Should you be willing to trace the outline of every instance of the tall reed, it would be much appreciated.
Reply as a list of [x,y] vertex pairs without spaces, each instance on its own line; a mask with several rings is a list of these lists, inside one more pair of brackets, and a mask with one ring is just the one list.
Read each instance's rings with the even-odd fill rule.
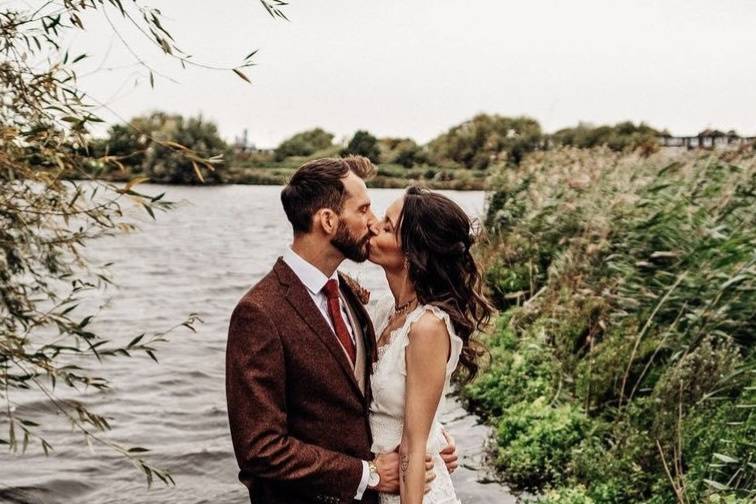
[[576,492],[597,502],[693,502],[756,498],[756,238],[756,157],[752,151],[710,153],[660,152],[649,157],[617,154],[605,149],[563,149],[530,155],[517,169],[503,169],[491,179],[492,190],[486,222],[490,237],[481,254],[487,266],[487,283],[504,316],[490,340],[492,363],[485,373],[464,392],[470,403],[498,427],[496,464],[511,481],[522,486],[553,490],[545,500],[571,502]]

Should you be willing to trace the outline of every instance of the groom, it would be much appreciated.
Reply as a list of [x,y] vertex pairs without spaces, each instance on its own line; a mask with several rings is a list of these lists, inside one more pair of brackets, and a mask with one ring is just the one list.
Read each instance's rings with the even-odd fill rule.
[[[370,370],[377,357],[374,328],[350,282],[335,271],[345,258],[360,262],[367,258],[371,226],[377,223],[363,179],[373,174],[374,166],[364,156],[341,159],[320,159],[303,164],[280,194],[283,206],[295,234],[291,245],[266,276],[242,297],[231,315],[227,346],[226,381],[229,421],[236,458],[240,468],[239,479],[248,487],[252,504],[351,503],[355,501],[378,503],[378,492],[399,493],[398,453],[373,455],[370,451],[372,440],[368,416],[371,397]],[[456,451],[452,441],[442,454],[448,467],[456,468]]]

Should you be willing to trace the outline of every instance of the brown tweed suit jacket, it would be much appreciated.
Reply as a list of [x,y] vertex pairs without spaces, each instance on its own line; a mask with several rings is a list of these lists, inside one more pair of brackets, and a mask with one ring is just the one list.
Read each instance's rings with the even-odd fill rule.
[[[229,327],[226,362],[226,389],[230,427],[235,454],[240,468],[239,478],[249,490],[251,502],[257,504],[352,503],[362,475],[362,460],[372,460],[370,449],[372,441],[368,418],[370,398],[369,376],[372,361],[376,359],[375,333],[366,311],[345,281],[340,282],[342,293],[356,314],[364,334],[366,359],[365,394],[361,393],[350,364],[338,341],[302,283],[280,257],[272,271],[243,296],[233,311]],[[377,493],[366,491],[361,502],[377,503]]]

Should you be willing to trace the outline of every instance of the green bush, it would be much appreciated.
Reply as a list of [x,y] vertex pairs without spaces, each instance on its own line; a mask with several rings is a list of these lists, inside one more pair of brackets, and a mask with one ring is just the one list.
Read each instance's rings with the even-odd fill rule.
[[643,123],[636,125],[631,122],[625,121],[612,126],[601,126],[595,127],[586,123],[581,123],[572,128],[564,128],[551,135],[550,140],[554,145],[571,146],[582,148],[590,148],[602,146],[606,146],[615,151],[622,151],[642,149],[644,153],[656,152],[659,148],[657,138],[663,133]]
[[599,503],[590,497],[585,487],[581,485],[573,487],[566,487],[548,491],[543,497],[538,499],[538,504],[597,504]]
[[528,488],[554,482],[559,483],[565,481],[569,474],[569,463],[572,459],[572,451],[578,447],[590,428],[590,420],[577,407],[567,404],[552,407],[544,397],[531,401],[522,401],[506,409],[499,420],[496,429],[496,437],[498,448],[495,464],[501,470],[517,485]]
[[377,138],[365,130],[358,130],[354,135],[345,148],[340,151],[342,156],[353,155],[368,157],[373,163],[379,163],[380,159],[380,151]]
[[411,168],[417,165],[425,164],[427,161],[427,157],[423,148],[410,138],[382,138],[378,141],[380,153],[380,159],[382,163],[387,163],[396,164],[406,168]]
[[556,379],[554,365],[542,344],[533,339],[519,339],[508,325],[509,316],[502,316],[497,322],[497,327],[492,336],[485,341],[491,360],[477,379],[466,387],[465,392],[469,408],[479,412],[485,417],[498,417],[508,408],[520,401],[533,401],[542,397],[553,398]]
[[317,152],[331,147],[334,135],[319,128],[317,128],[298,133],[283,141],[274,151],[274,161],[282,161],[289,157],[300,156],[309,156]]
[[542,146],[543,138],[539,122],[527,117],[518,117],[512,118],[495,115],[479,114],[468,121],[453,127],[443,134],[428,143],[429,160],[434,164],[455,168],[462,167],[470,169],[486,169],[490,166],[506,162],[519,163],[527,154]]
[[[108,156],[131,176],[142,175],[149,177],[152,182],[174,184],[218,183],[224,182],[231,151],[219,134],[215,124],[200,117],[185,117],[161,112],[155,112],[147,116],[134,117],[127,125],[114,125],[109,129],[107,138],[98,142],[95,147],[97,155]],[[212,165],[196,161],[185,155],[183,149],[176,148],[176,143],[208,158],[217,157],[218,161]]]

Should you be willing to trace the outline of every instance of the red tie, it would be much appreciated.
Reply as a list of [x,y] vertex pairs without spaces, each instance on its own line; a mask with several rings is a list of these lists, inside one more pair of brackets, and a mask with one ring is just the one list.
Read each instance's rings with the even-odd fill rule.
[[341,312],[339,298],[339,289],[336,279],[331,279],[326,282],[323,290],[327,297],[328,303],[328,310],[337,336],[342,345],[349,357],[354,367],[356,358],[356,350],[353,342],[350,336],[346,325],[342,317]]

